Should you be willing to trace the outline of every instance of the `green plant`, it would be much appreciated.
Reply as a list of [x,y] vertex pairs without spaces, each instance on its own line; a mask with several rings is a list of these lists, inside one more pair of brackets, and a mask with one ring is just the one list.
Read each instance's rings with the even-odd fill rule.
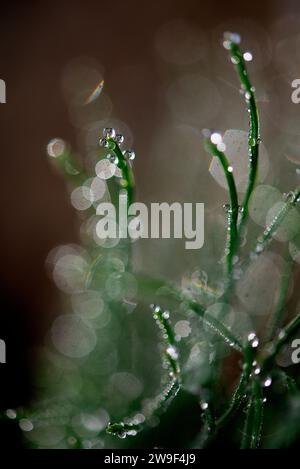
[[[287,394],[282,397],[289,408],[299,401],[299,389],[289,369],[287,373],[276,363],[277,357],[298,330],[300,325],[300,314],[282,326],[286,321],[284,316],[289,284],[293,266],[292,258],[288,258],[287,269],[282,276],[282,287],[267,335],[262,341],[253,330],[246,331],[246,337],[239,336],[228,324],[229,307],[236,288],[236,279],[234,275],[234,258],[241,253],[241,238],[248,220],[250,202],[255,186],[258,167],[260,138],[259,121],[254,89],[250,82],[245,62],[250,56],[240,51],[238,34],[225,33],[224,44],[236,69],[249,116],[250,125],[248,143],[249,175],[244,199],[239,203],[234,175],[234,171],[226,155],[226,148],[219,132],[204,131],[205,147],[212,156],[218,158],[228,184],[229,202],[225,207],[227,220],[227,241],[225,251],[226,267],[223,278],[224,290],[220,295],[203,283],[187,290],[160,279],[153,279],[142,273],[134,273],[140,291],[128,297],[117,294],[124,282],[130,285],[131,248],[129,240],[122,240],[108,253],[91,242],[88,237],[85,244],[87,255],[83,256],[84,267],[79,269],[83,289],[100,290],[111,309],[118,317],[124,329],[130,328],[130,319],[126,314],[137,294],[143,308],[147,306],[148,298],[160,297],[164,303],[167,299],[173,308],[180,308],[183,315],[191,315],[201,320],[201,339],[215,354],[210,361],[207,377],[202,383],[200,392],[199,425],[197,437],[190,441],[188,445],[203,447],[213,445],[217,440],[221,431],[233,419],[243,426],[241,439],[234,435],[234,445],[244,448],[255,448],[260,447],[265,424],[270,416],[264,412],[272,398],[270,391],[272,383],[284,383]],[[122,439],[128,436],[135,436],[144,429],[154,426],[181,390],[184,381],[179,364],[180,360],[176,337],[170,319],[172,315],[163,306],[151,305],[153,316],[162,333],[162,356],[164,373],[162,391],[155,397],[149,400],[138,410],[139,403],[134,404],[128,417],[107,424],[107,432]],[[79,413],[78,409],[87,408],[86,402],[97,394],[89,391],[83,398],[73,388],[69,395],[65,388],[58,390],[54,387],[50,415],[43,408],[35,412],[20,410],[18,416],[22,429],[29,420],[37,423],[44,419],[62,418],[68,439],[67,446],[80,447],[85,446],[85,439],[78,430],[76,435],[70,421]],[[134,199],[134,183],[131,160],[134,154],[130,152],[122,152],[120,146],[123,142],[122,136],[116,135],[114,129],[105,129],[100,142],[100,158],[113,164],[117,172],[109,181],[111,198],[115,199],[121,189],[127,191],[129,205]],[[267,247],[290,211],[300,200],[300,188],[288,194],[285,203],[254,244],[249,253],[243,253],[242,267],[252,264]],[[54,160],[75,187],[90,187],[84,186],[88,176],[73,157],[68,149],[64,148]],[[221,396],[218,384],[221,373],[224,347],[232,351],[232,360],[239,376],[230,398]],[[299,427],[291,416],[292,434],[287,444],[282,435],[276,439],[266,440],[266,446],[289,444],[299,433]],[[208,306],[217,302],[222,303],[219,315],[212,315]],[[107,294],[101,291],[108,275],[113,283]],[[83,380],[87,379],[85,367],[87,362],[80,363]],[[96,425],[94,435],[103,434],[104,426]],[[88,213],[92,219],[96,216],[92,203]],[[208,328],[220,341],[208,334],[204,327]],[[103,396],[96,396],[96,408]],[[58,406],[59,398],[63,404]],[[112,408],[114,403],[108,400]]]

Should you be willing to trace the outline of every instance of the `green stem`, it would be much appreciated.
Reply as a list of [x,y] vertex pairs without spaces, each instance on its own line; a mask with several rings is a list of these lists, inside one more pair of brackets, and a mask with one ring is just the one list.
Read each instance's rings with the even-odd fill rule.
[[203,321],[207,325],[224,340],[226,344],[240,352],[243,350],[242,344],[223,323],[206,312],[206,308],[199,304],[175,285],[162,280],[149,277],[141,274],[137,274],[137,278],[142,288],[142,284],[145,280],[149,289],[149,295],[156,293],[158,289],[164,288],[168,294],[174,297],[175,300],[179,302],[184,302],[186,306],[199,316]]
[[241,374],[239,382],[232,396],[231,401],[229,407],[222,416],[218,419],[217,424],[217,428],[224,426],[233,416],[236,412],[244,399],[246,388],[248,384],[250,377],[252,369],[255,352],[255,350],[252,345],[251,341],[248,340],[243,350],[244,358],[243,366],[243,370]]
[[203,419],[205,422],[208,434],[212,436],[215,430],[216,424],[212,411],[209,404],[208,403],[204,403],[208,405],[207,406],[203,411]]
[[126,422],[109,423],[106,431],[111,434],[121,437],[134,436],[146,426],[153,416],[160,416],[176,396],[181,387],[180,370],[177,351],[175,347],[175,336],[169,321],[169,314],[167,311],[163,311],[158,305],[152,305],[153,316],[162,332],[163,338],[166,346],[162,354],[163,361],[166,362],[169,370],[167,383],[159,395],[152,399],[149,407],[146,406],[142,408],[141,413],[147,418],[142,422],[136,422],[136,417],[126,419]]
[[230,404],[228,408],[220,417],[217,421],[216,425],[217,429],[221,428],[228,423],[237,411],[241,404],[244,398],[246,386],[248,382],[245,372],[242,372],[239,382],[234,392],[233,392]]
[[229,192],[230,204],[228,212],[228,237],[226,249],[226,256],[227,268],[228,274],[231,274],[233,265],[233,258],[235,254],[237,246],[237,224],[239,207],[238,204],[238,199],[236,187],[234,179],[232,172],[232,168],[229,163],[224,153],[217,148],[217,145],[211,142],[210,138],[207,138],[205,142],[205,146],[208,152],[213,156],[218,158],[223,169],[226,179],[228,187]]
[[263,420],[263,405],[264,407],[262,388],[260,383],[258,379],[253,379],[252,383],[250,403],[249,402],[247,413],[244,429],[244,433],[242,443],[242,448],[245,449],[249,448],[253,449],[259,447],[261,436]]
[[242,344],[223,323],[206,312],[206,310],[196,302],[185,296],[182,296],[182,300],[186,303],[189,308],[199,315],[203,322],[209,327],[223,339],[227,345],[240,352],[243,350]]
[[273,219],[270,224],[266,227],[262,235],[258,238],[255,250],[256,253],[261,253],[265,248],[270,240],[272,236],[276,231],[286,216],[293,207],[299,202],[300,194],[300,186],[294,192],[290,192],[287,196],[288,198],[278,213]]
[[256,448],[259,446],[261,437],[263,420],[263,409],[264,405],[263,398],[263,394],[261,385],[258,379],[254,379],[252,383],[253,401],[254,410],[253,413],[253,422],[251,438],[251,448]]
[[230,347],[240,352],[242,351],[242,346],[240,342],[223,323],[207,313],[205,313],[205,314],[202,318],[203,322],[222,338]]
[[119,146],[115,140],[110,139],[114,144],[114,146],[112,145],[111,149],[114,153],[118,159],[117,166],[122,172],[122,177],[125,182],[124,186],[127,191],[128,199],[128,207],[132,204],[134,200],[134,178],[133,173],[130,162],[126,160]]
[[[260,139],[260,133],[259,116],[253,87],[251,84],[243,55],[237,43],[234,40],[230,39],[223,44],[229,49],[232,63],[234,63],[244,94],[249,115],[249,127],[248,146],[249,168],[249,172],[248,183],[242,205],[242,211],[238,229],[239,235],[241,234],[243,227],[248,216],[249,207],[249,203],[255,184],[258,166],[259,147]],[[232,34],[230,38],[235,37]]]
[[98,255],[92,260],[92,261],[87,272],[85,280],[85,287],[86,289],[90,288],[92,283],[95,272],[99,262],[103,259],[103,255],[102,253]]

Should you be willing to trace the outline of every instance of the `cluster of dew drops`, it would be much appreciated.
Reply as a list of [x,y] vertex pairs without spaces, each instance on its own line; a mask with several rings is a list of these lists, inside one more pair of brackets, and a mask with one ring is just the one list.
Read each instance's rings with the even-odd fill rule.
[[[251,348],[257,350],[259,346],[259,340],[255,332],[251,332],[248,334],[247,341]],[[261,374],[261,369],[257,361],[258,360],[253,360],[252,364],[251,365],[252,369],[251,370],[250,376],[255,377],[259,377]],[[263,387],[267,388],[271,386],[272,382],[272,378],[269,376],[264,376],[262,379],[262,383]],[[245,367],[249,366],[245,362],[244,367]],[[266,398],[263,398],[263,402],[266,402]]]
[[[121,134],[117,134],[115,128],[103,128],[103,136],[100,138],[99,143],[100,146],[108,149],[113,151],[116,147],[116,142],[120,146],[124,144],[125,140],[124,136]],[[122,153],[125,159],[132,162],[135,158],[135,152],[132,150],[123,150]],[[119,161],[118,157],[114,154],[107,153],[106,157],[112,164],[118,165]]]

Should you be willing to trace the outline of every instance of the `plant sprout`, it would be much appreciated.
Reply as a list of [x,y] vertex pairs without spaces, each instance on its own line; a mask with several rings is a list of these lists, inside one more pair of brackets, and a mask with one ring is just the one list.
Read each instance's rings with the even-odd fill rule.
[[[57,359],[53,352],[47,354],[50,361],[60,360],[58,369],[69,369],[71,389],[55,385],[51,400],[43,403],[42,408],[7,410],[4,417],[17,419],[33,446],[43,446],[40,434],[34,437],[30,436],[36,427],[39,431],[43,419],[63,421],[64,433],[60,440],[68,447],[85,447],[87,437],[90,445],[107,435],[111,438],[133,437],[157,425],[162,415],[167,415],[185,390],[185,376],[181,366],[182,360],[180,339],[175,331],[173,317],[163,305],[159,307],[157,297],[170,303],[170,309],[179,310],[196,325],[191,328],[191,335],[198,334],[202,350],[208,350],[209,370],[198,394],[199,426],[196,436],[189,443],[189,447],[205,447],[213,445],[223,430],[234,420],[239,430],[235,432],[234,444],[244,449],[272,445],[272,438],[268,440],[265,430],[269,402],[272,403],[272,389],[275,382],[285,382],[287,407],[300,397],[297,381],[288,369],[286,373],[278,363],[278,358],[300,328],[300,315],[291,316],[288,321],[285,317],[289,283],[294,263],[289,255],[277,303],[269,323],[266,337],[261,338],[255,329],[238,332],[230,321],[230,305],[238,288],[234,270],[234,258],[241,253],[241,239],[249,219],[249,204],[255,188],[259,162],[260,127],[254,88],[251,84],[246,64],[252,60],[251,52],[241,52],[239,34],[225,33],[223,44],[237,73],[249,117],[248,154],[239,157],[248,159],[248,179],[244,198],[240,201],[236,185],[234,168],[226,155],[226,148],[220,131],[203,131],[205,148],[210,155],[217,158],[225,175],[229,200],[225,207],[227,223],[227,240],[225,249],[224,290],[220,292],[207,284],[189,288],[184,288],[164,280],[152,278],[141,272],[132,272],[131,248],[127,240],[119,240],[118,245],[112,247],[111,252],[88,240],[80,250],[70,247],[63,253],[70,263],[70,267],[64,263],[59,272],[64,278],[63,288],[72,286],[76,282],[87,296],[83,307],[79,307],[82,321],[86,327],[99,330],[98,318],[113,317],[119,321],[119,327],[126,336],[126,348],[131,336],[132,318],[128,313],[140,303],[144,311],[150,308],[161,335],[162,382],[160,392],[140,403],[138,385],[131,376],[116,374],[117,389],[122,389],[117,399],[118,409],[114,414],[113,389],[108,386],[101,397],[92,392],[97,386],[90,377],[100,365],[102,355],[96,350],[91,352],[93,359],[90,363],[83,350],[77,350],[80,360],[74,365],[70,357]],[[107,185],[105,194],[110,194],[111,199],[121,190],[126,190],[129,205],[135,200],[132,162],[136,154],[131,150],[121,150],[125,138],[112,128],[105,128],[99,142],[100,175]],[[250,254],[241,260],[242,267],[249,265],[265,250],[290,211],[300,201],[300,188],[288,193],[282,207],[256,240]],[[90,176],[73,156],[67,146],[56,139],[47,151],[73,187],[82,187]],[[236,372],[236,384],[231,390],[231,395],[222,396],[218,386],[222,373],[223,355],[230,356]],[[93,235],[97,221],[95,198],[91,197],[88,212],[89,217],[88,231]],[[97,412],[101,399],[107,400],[113,418],[100,418]],[[89,384],[82,397],[76,390],[77,370],[81,369],[81,381]],[[208,306],[220,302],[220,315],[212,314]],[[79,337],[89,341],[85,328],[80,325]],[[114,360],[115,348],[108,345],[106,353]],[[78,315],[78,298],[73,294],[73,304]],[[93,315],[82,318],[88,308],[93,307]],[[133,390],[124,391],[129,387],[124,381],[131,379]],[[294,439],[300,432],[300,426],[294,427]],[[133,406],[127,396],[133,396]],[[90,415],[86,408],[94,408]],[[72,335],[66,339],[72,344]],[[91,394],[95,399],[95,406],[91,400]],[[122,395],[126,402],[122,408]],[[73,269],[76,260],[76,277]],[[108,338],[102,335],[103,344]],[[76,426],[78,415],[81,423]]]

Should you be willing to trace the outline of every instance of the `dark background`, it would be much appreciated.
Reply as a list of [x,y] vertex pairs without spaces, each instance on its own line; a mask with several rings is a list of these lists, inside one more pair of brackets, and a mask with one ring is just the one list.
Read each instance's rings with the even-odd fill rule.
[[[152,163],[149,142],[158,129],[164,108],[162,97],[164,86],[178,71],[177,64],[167,68],[155,51],[154,37],[161,26],[173,19],[185,20],[192,28],[199,28],[205,33],[208,47],[213,47],[212,55],[207,56],[196,66],[213,75],[213,55],[220,45],[215,43],[217,27],[230,29],[232,23],[237,30],[239,24],[251,34],[251,23],[268,32],[273,47],[273,58],[253,76],[259,80],[263,77],[271,82],[275,72],[280,66],[276,53],[275,23],[286,20],[286,33],[300,31],[296,18],[300,11],[298,1],[213,2],[194,0],[164,0],[151,2],[132,0],[112,1],[2,2],[0,21],[0,78],[5,80],[7,87],[7,104],[0,104],[0,147],[1,167],[0,192],[1,214],[0,243],[0,281],[1,303],[0,336],[7,341],[7,365],[0,365],[0,404],[3,409],[25,403],[31,394],[30,386],[32,369],[31,345],[41,342],[59,303],[58,292],[45,271],[45,260],[48,253],[55,245],[78,240],[76,215],[70,204],[63,180],[50,168],[46,155],[46,145],[51,138],[58,136],[71,143],[75,150],[80,151],[76,129],[72,124],[66,100],[62,91],[62,78],[66,66],[74,59],[81,57],[95,58],[101,64],[108,92],[114,106],[112,114],[128,124],[134,136],[134,146],[139,156],[136,163],[136,176],[139,194],[145,199],[161,196],[158,157]],[[239,126],[240,114],[238,98],[223,89],[224,102],[219,122],[230,113],[223,110],[232,103],[232,127]],[[271,141],[277,129],[269,119],[265,125],[266,140]],[[156,179],[157,193],[149,182]],[[204,189],[200,189],[200,200],[204,200]],[[262,55],[267,45],[261,42]],[[289,61],[294,67],[299,58]],[[144,265],[147,271],[147,252]],[[277,88],[276,97],[282,90]]]

